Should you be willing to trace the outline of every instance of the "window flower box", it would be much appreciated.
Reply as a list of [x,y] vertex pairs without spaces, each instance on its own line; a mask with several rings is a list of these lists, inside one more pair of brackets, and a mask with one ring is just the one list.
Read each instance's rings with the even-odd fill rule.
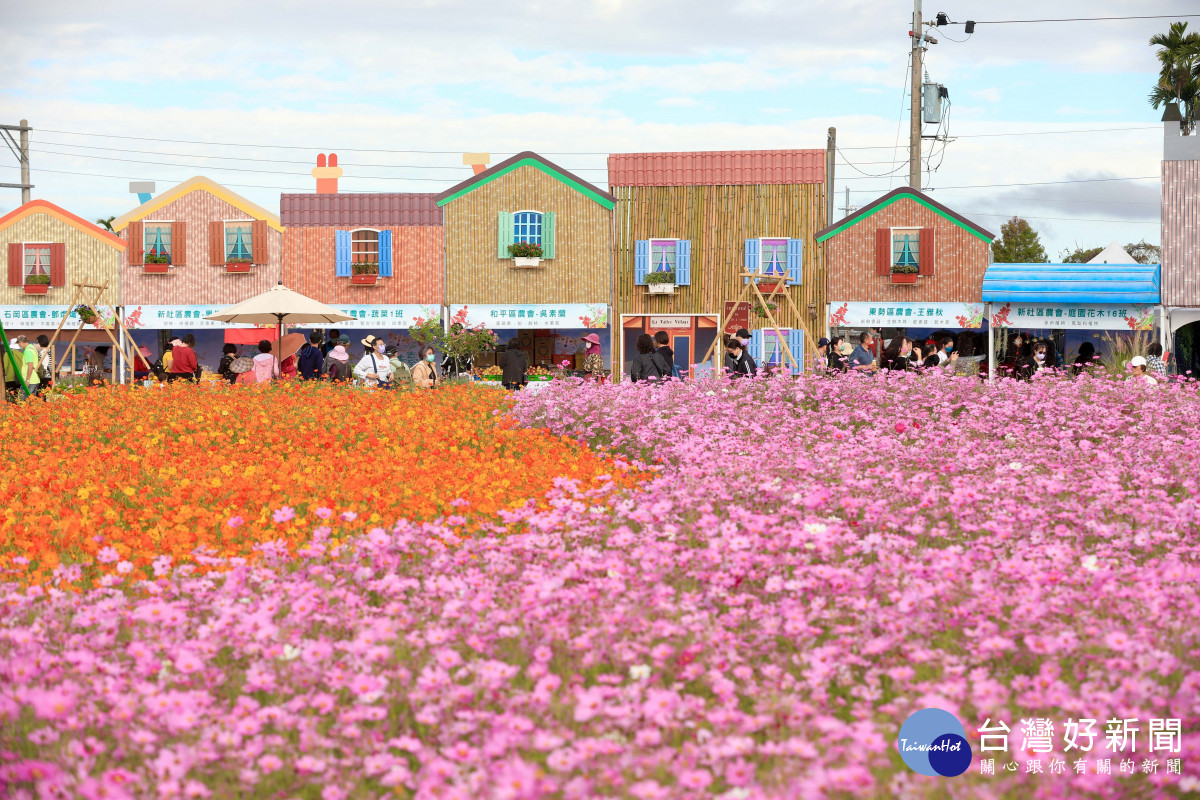
[[893,266],[890,277],[893,284],[916,284],[918,275],[918,269],[916,265],[908,264],[901,264]]
[[165,263],[146,263],[143,268],[143,272],[151,274],[166,274],[169,270],[169,264]]
[[513,259],[513,267],[523,268],[540,267],[543,255],[543,250],[541,244],[526,242],[517,242],[508,246],[508,250]]
[[250,272],[252,265],[251,260],[242,260],[227,260],[225,266],[227,273],[241,274]]
[[47,293],[50,287],[50,278],[46,275],[33,275],[26,277],[24,285],[24,294],[37,294],[42,295]]
[[673,270],[667,270],[663,271],[654,271],[650,272],[646,275],[645,282],[648,288],[650,294],[674,294],[676,286],[675,281],[676,277]]
[[165,274],[169,271],[170,261],[170,257],[168,253],[160,253],[156,248],[145,254],[143,262],[143,269],[145,273],[156,274]]
[[648,289],[650,294],[675,294],[675,284],[660,284],[649,284]]
[[378,264],[375,262],[359,262],[352,265],[351,285],[368,286],[376,285],[378,280]]

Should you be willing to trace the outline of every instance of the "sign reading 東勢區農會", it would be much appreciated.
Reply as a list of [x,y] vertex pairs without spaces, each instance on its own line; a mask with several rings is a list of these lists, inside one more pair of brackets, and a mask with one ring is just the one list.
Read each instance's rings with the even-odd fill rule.
[[470,327],[483,326],[488,329],[540,328],[557,329],[608,328],[608,307],[604,304],[538,304],[472,305],[451,305],[449,309],[450,318],[454,318],[465,310],[465,324]]
[[894,327],[976,329],[982,328],[984,318],[984,305],[980,303],[901,303],[832,301],[830,305],[829,327]]
[[1152,330],[1157,322],[1154,308],[1138,304],[1069,304],[1017,303],[992,303],[992,326],[1031,329]]

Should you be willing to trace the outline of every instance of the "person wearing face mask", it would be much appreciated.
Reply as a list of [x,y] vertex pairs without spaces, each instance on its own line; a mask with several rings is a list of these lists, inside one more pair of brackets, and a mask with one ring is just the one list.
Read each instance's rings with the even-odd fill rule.
[[847,370],[845,355],[841,351],[844,341],[844,337],[839,335],[835,335],[830,338],[828,349],[828,371],[831,375],[843,373]]
[[393,388],[391,363],[385,353],[386,347],[386,341],[370,334],[362,342],[364,349],[364,354],[353,370],[355,377],[363,381],[368,386],[389,389]]
[[916,358],[913,348],[913,340],[906,336],[897,338],[893,345],[885,353],[884,361],[889,371],[906,371],[916,366],[914,362]]
[[954,350],[954,346],[953,339],[949,336],[944,336],[938,343],[938,349],[932,353],[924,360],[923,365],[926,368],[941,367],[948,367],[952,368],[957,362],[958,355]]
[[736,332],[735,337],[740,343],[741,347],[741,353],[739,357],[743,368],[738,371],[742,374],[748,376],[755,376],[757,373],[757,366],[753,358],[749,353],[748,349],[751,342],[751,333],[746,329],[742,328]]
[[432,389],[436,388],[438,378],[435,352],[432,346],[425,345],[420,350],[420,359],[417,365],[412,369],[412,376],[415,387],[419,389]]
[[1032,347],[1030,354],[1017,363],[1016,374],[1019,379],[1028,380],[1046,365],[1047,349],[1044,343],[1039,342]]
[[728,378],[735,379],[749,376],[745,364],[741,357],[744,353],[741,337],[735,336],[729,338],[726,343],[726,355],[724,361],[724,369]]

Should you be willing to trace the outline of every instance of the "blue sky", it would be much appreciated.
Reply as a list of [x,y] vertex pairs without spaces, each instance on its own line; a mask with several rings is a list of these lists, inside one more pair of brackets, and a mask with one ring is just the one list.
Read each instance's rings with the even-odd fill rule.
[[[53,200],[88,218],[123,213],[136,204],[127,181],[153,178],[161,190],[199,173],[214,178],[268,208],[277,208],[280,190],[311,191],[308,168],[317,150],[339,151],[350,191],[437,191],[466,176],[459,153],[488,150],[496,160],[519,150],[535,149],[602,186],[606,152],[824,147],[827,127],[838,129],[837,217],[848,186],[855,206],[904,182],[907,138],[905,83],[912,3],[877,0],[818,2],[803,0],[524,2],[425,0],[420,2],[242,3],[85,5],[51,0],[8,9],[0,40],[11,70],[0,88],[0,118],[33,124],[34,196]],[[996,231],[1009,214],[1028,217],[1053,255],[1067,246],[1159,239],[1158,181],[1097,181],[1160,174],[1161,116],[1144,101],[1157,73],[1149,38],[1170,20],[1026,25],[980,24],[968,41],[961,25],[940,30],[925,62],[929,77],[950,90],[949,143],[937,152],[926,180],[934,196]],[[945,10],[955,21],[1195,12],[1187,2],[1057,2],[1021,2],[926,6],[926,17]],[[18,179],[12,156],[0,149],[0,182]],[[0,211],[19,203],[17,191],[3,190]]]

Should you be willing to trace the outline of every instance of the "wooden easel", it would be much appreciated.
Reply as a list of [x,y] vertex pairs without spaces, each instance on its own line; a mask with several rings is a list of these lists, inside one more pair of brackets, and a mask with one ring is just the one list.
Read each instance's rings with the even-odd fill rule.
[[[127,353],[112,332],[99,310],[102,305],[110,308],[117,325],[129,340],[131,348],[133,339],[120,316],[115,305],[103,301],[109,281],[105,281],[102,285],[74,283],[76,290],[71,302],[51,340],[52,345],[56,342],[59,333],[74,310],[79,306],[88,307],[95,314],[100,323],[99,327],[104,330],[129,369],[131,378],[133,373],[134,361],[130,354],[137,348]],[[58,375],[64,362],[74,350],[76,342],[83,327],[82,323],[74,332],[62,356],[54,367],[54,375]],[[90,299],[85,295],[85,290],[91,290],[95,293]],[[114,363],[114,376],[118,373]]]
[[[744,286],[733,308],[742,302],[754,302],[755,297],[765,312],[770,326],[763,330],[774,330],[778,344],[796,372],[803,371],[803,366],[795,357],[770,307],[770,303],[782,294],[809,343],[817,341],[787,290],[790,278],[786,275],[767,275],[755,272],[743,272]],[[710,347],[701,363],[713,356],[718,375],[720,368],[719,357],[724,348],[725,328],[729,319],[722,311],[719,317],[720,322],[718,328],[720,334]],[[760,279],[775,281],[774,288],[765,296],[757,284]]]

